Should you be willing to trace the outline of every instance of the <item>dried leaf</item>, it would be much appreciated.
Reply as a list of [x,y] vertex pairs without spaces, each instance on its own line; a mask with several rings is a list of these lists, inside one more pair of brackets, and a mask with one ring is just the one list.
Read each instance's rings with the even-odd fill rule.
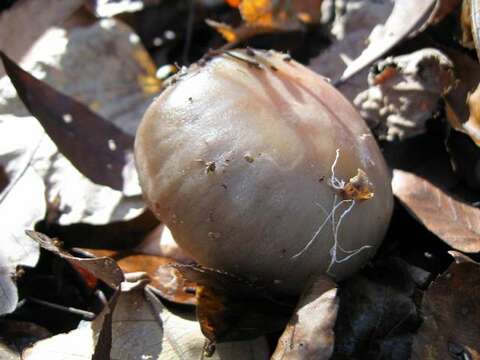
[[241,0],[241,1],[229,3],[232,7],[238,7],[244,23],[235,29],[227,24],[218,22],[211,20],[207,20],[207,24],[215,29],[230,43],[238,43],[246,40],[251,37],[261,34],[302,29],[304,23],[319,22],[320,18],[320,13],[322,0],[304,1],[306,0],[295,0],[287,4],[270,0]]
[[[196,322],[169,311],[151,292],[148,288],[144,289],[142,285],[132,285],[124,282],[113,312],[111,327],[112,344],[109,358],[126,360],[135,359],[155,359],[159,360],[174,359],[199,359],[203,357],[203,349],[205,341]],[[94,348],[104,324],[105,311],[91,323],[86,323],[81,327],[67,334],[61,334],[37,343],[22,354],[26,360],[47,359],[58,360],[91,359]],[[268,348],[264,339],[258,339],[254,341],[220,344],[211,360],[226,359],[224,360],[254,360],[268,359]]]
[[80,222],[69,225],[63,225],[44,221],[37,223],[36,229],[52,237],[58,238],[64,244],[66,248],[77,247],[95,249],[130,250],[141,243],[146,236],[158,226],[159,222],[150,210],[146,209],[139,215],[129,220],[121,221],[113,221],[104,225],[94,225]]
[[463,131],[468,134],[477,145],[480,146],[480,85],[475,90],[467,99],[470,115],[467,121],[462,124]]
[[[316,57],[310,59],[309,67],[315,71],[330,79],[349,100],[353,101],[357,94],[368,87],[367,79],[368,69],[364,69],[361,73],[345,82],[339,82],[340,77],[352,60],[360,56],[368,40],[369,35],[378,24],[385,23],[391,13],[394,4],[390,1],[351,1],[343,2],[341,6],[334,6],[334,2],[330,1],[330,8],[324,8],[323,12],[335,14],[334,20],[331,29],[330,35],[334,40],[332,44],[323,51]],[[328,1],[324,4],[329,5]]]
[[475,47],[477,54],[478,59],[480,59],[480,4],[478,0],[466,0],[464,1],[469,1],[470,5],[471,28],[473,40],[475,45]]
[[99,184],[109,186],[117,190],[123,190],[124,186],[123,172],[129,161],[133,160],[132,156],[133,138],[99,116],[83,105],[71,98],[57,91],[48,85],[30,75],[8,58],[4,53],[0,52],[1,57],[7,73],[17,90],[18,94],[31,113],[41,122],[43,127],[62,153],[71,161],[76,168],[93,181]]
[[458,7],[462,4],[463,0],[437,0],[437,4],[429,22],[429,23],[433,24],[437,24],[440,22],[447,16],[451,13]]
[[[49,30],[35,43],[22,62],[22,66],[37,77],[76,100],[88,105],[91,109],[133,136],[135,130],[146,108],[153,98],[152,91],[157,91],[161,82],[157,80],[152,88],[152,80],[155,76],[155,67],[139,40],[138,36],[123,24],[110,20],[103,20],[95,23],[66,29],[63,25]],[[144,204],[141,198],[136,173],[132,163],[128,174],[124,173],[127,187],[122,193],[105,186],[96,185],[78,171],[57,149],[54,143],[45,135],[37,120],[30,116],[17,96],[14,87],[6,76],[0,79],[0,109],[1,143],[19,141],[28,134],[36,134],[29,142],[21,143],[25,146],[9,158],[12,164],[18,160],[15,155],[34,150],[39,146],[31,161],[32,170],[46,188],[36,195],[43,198],[37,202],[45,209],[45,200],[50,203],[59,201],[58,207],[60,216],[57,220],[61,224],[69,224],[79,222],[94,224],[103,224],[113,221],[130,219],[143,210]],[[7,128],[16,126],[17,133],[7,133]],[[24,226],[15,231],[23,233]],[[46,12],[51,8],[45,6]],[[109,146],[115,145],[112,141]]]
[[276,299],[263,290],[237,276],[220,271],[199,266],[175,265],[174,267],[187,279],[197,284],[197,317],[200,323],[203,334],[209,339],[212,344],[228,341],[234,341],[250,339],[273,332],[283,330],[291,313],[292,307],[288,299]]
[[448,92],[455,84],[454,66],[450,59],[441,52],[432,48],[425,48],[405,55],[390,57],[377,63],[369,74],[369,88],[357,95],[354,102],[360,113],[374,133],[382,139],[392,141],[397,139],[401,140],[421,134],[426,131],[426,123],[438,109],[438,104],[442,96]]
[[273,16],[274,6],[271,0],[242,0],[239,6],[240,13],[244,21],[245,21],[249,24],[264,26],[273,26]]
[[333,352],[334,342],[334,333],[333,329],[336,321],[338,307],[337,288],[335,282],[324,276],[313,277],[310,283],[306,287],[294,313],[284,332],[280,338],[276,349],[270,360],[290,360],[313,359],[317,360],[330,359]]
[[65,259],[71,263],[81,267],[103,281],[112,288],[117,288],[124,279],[123,271],[118,266],[113,259],[107,257],[93,258],[82,258],[74,257],[58,247],[54,240],[51,239],[47,236],[41,233],[33,231],[27,231],[27,234],[34,240],[39,243],[41,247]]
[[424,321],[415,337],[412,352],[412,359],[419,360],[448,359],[469,359],[476,360],[480,359],[480,329],[477,321],[480,317],[480,306],[478,302],[480,295],[480,264],[468,260],[461,254],[461,258],[452,264],[445,273],[438,277],[430,286],[426,292],[423,301],[422,311],[424,315]]
[[[32,44],[48,29],[61,23],[82,6],[83,0],[45,0],[40,2],[33,0],[24,0],[26,1],[17,2],[9,9],[0,13],[0,49],[9,55],[13,59],[18,62],[27,54]],[[3,68],[0,65],[0,78],[5,75]],[[12,34],[14,34],[14,41],[12,41]]]
[[[0,291],[4,294],[0,298],[0,314],[12,312],[16,307],[18,299],[16,286],[12,279],[18,265],[36,266],[39,256],[39,247],[24,234],[24,228],[32,228],[37,221],[43,218],[45,211],[44,192],[45,188],[41,178],[30,166],[33,157],[39,145],[38,132],[34,131],[25,133],[19,140],[16,135],[22,128],[21,123],[2,124],[2,141],[0,141],[0,163],[5,170],[5,174],[10,178],[9,184],[0,194],[0,226],[3,232],[2,243],[2,250],[0,254]],[[31,149],[27,148],[27,144],[33,145]],[[12,157],[16,161],[11,161]]]
[[394,170],[394,174],[392,183],[393,192],[415,217],[431,231],[453,248],[468,253],[480,252],[480,209],[462,202],[454,198],[430,182],[418,176],[408,172],[400,170]]
[[332,358],[337,359],[383,359],[400,360],[407,359],[410,353],[412,337],[412,331],[419,325],[419,318],[414,300],[416,286],[404,262],[396,258],[387,258],[376,263],[361,274],[355,276],[340,285],[338,293],[340,302],[337,319],[335,326],[335,352]]
[[139,254],[132,254],[131,251],[124,252],[120,252],[101,250],[88,250],[98,257],[107,256],[115,260],[118,266],[122,269],[124,273],[134,273],[145,272],[148,276],[150,281],[149,285],[156,289],[156,294],[169,301],[175,303],[189,305],[196,305],[197,303],[195,296],[195,292],[196,284],[180,276],[171,265],[176,262],[169,258],[160,256]]
[[420,2],[416,0],[407,0],[405,1],[395,1],[392,12],[384,25],[380,25],[372,31],[369,40],[369,44],[359,57],[352,61],[345,70],[341,77],[340,81],[345,81],[356,74],[379,58],[391,49],[402,40],[414,31],[419,29],[424,25],[431,15],[435,8],[436,0],[426,0]]
[[105,307],[104,311],[91,322],[81,322],[78,328],[64,334],[60,334],[37,342],[31,347],[25,350],[22,354],[22,359],[27,360],[42,360],[46,359],[53,360],[95,360],[94,356],[96,346],[105,324],[105,318],[109,313],[109,307]]

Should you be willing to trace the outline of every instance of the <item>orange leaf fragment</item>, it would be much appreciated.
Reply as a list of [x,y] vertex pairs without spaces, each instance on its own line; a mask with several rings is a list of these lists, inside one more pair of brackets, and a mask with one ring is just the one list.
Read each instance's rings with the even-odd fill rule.
[[235,7],[235,8],[239,6],[241,2],[241,0],[225,0],[225,1],[229,6],[234,7]]
[[374,194],[372,190],[372,185],[368,178],[367,174],[361,169],[357,169],[357,174],[353,177],[349,179],[348,183],[344,187],[343,191],[346,197],[351,199],[358,200],[367,200],[373,198]]

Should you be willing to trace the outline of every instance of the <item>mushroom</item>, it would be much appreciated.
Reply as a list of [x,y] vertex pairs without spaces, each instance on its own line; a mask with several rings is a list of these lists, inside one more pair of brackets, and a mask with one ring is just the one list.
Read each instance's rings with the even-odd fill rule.
[[136,162],[144,197],[156,216],[168,226],[179,245],[202,265],[234,273],[255,281],[274,291],[292,294],[299,293],[310,275],[326,273],[340,281],[358,270],[375,254],[386,232],[393,208],[390,174],[380,150],[364,121],[350,103],[324,78],[291,59],[290,55],[269,51],[242,49],[220,52],[191,66],[176,76],[147,110],[137,132],[135,144]]

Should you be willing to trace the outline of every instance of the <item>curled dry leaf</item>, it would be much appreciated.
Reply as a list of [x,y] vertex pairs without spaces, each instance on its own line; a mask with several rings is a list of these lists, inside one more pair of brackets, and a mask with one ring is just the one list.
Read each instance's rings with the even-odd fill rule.
[[368,78],[369,88],[361,93],[355,98],[354,103],[369,126],[380,138],[391,141],[397,139],[401,140],[424,133],[426,129],[426,123],[437,110],[439,101],[444,94],[448,92],[455,83],[454,66],[448,57],[436,49],[427,48],[409,54],[388,58],[377,63],[370,73]]
[[402,40],[413,32],[422,28],[430,17],[435,8],[436,0],[427,0],[423,1],[411,0],[406,0],[402,1],[395,1],[392,12],[384,25],[378,25],[371,33],[369,39],[369,44],[359,57],[352,61],[345,70],[341,77],[340,81],[345,81],[356,74],[382,56],[396,45]]
[[432,232],[454,249],[469,253],[480,252],[480,209],[460,201],[454,198],[444,191],[427,180],[412,173],[400,170],[394,170],[394,174],[392,182],[393,192],[412,214]]
[[77,169],[94,182],[98,184],[108,186],[116,190],[122,191],[125,186],[124,174],[128,172],[127,166],[133,167],[132,160],[133,137],[125,133],[114,125],[93,112],[88,107],[61,93],[23,70],[2,52],[0,50],[0,55],[7,73],[15,87],[19,96],[27,108],[40,122],[61,153],[66,156]]
[[27,234],[34,240],[39,243],[41,247],[56,254],[57,255],[65,259],[71,263],[84,269],[91,273],[96,277],[104,282],[113,289],[117,288],[124,279],[123,271],[118,266],[113,259],[107,257],[93,258],[82,258],[74,257],[58,247],[54,240],[41,233],[33,231],[27,231]]
[[337,288],[335,282],[326,276],[319,276],[311,279],[310,283],[306,287],[290,321],[278,342],[277,347],[270,360],[304,360],[313,359],[317,360],[330,359],[333,352],[334,344],[334,327],[337,315],[338,305]]
[[478,300],[480,296],[480,265],[470,260],[463,255],[454,252],[455,261],[451,265],[447,271],[436,279],[426,291],[423,301],[422,311],[424,315],[424,321],[414,339],[411,359],[415,360],[454,359],[467,359],[476,360],[480,359],[480,329],[477,321],[480,317],[480,306]]
[[93,254],[98,257],[107,256],[115,260],[124,273],[138,273],[143,272],[147,274],[149,279],[149,285],[157,290],[154,292],[168,301],[179,304],[192,305],[198,304],[195,297],[195,292],[196,284],[180,276],[171,265],[176,262],[169,258],[155,255],[133,254],[129,251],[123,252],[118,252],[106,250],[88,250],[88,252]]
[[253,339],[265,334],[283,330],[291,313],[292,307],[290,303],[291,299],[277,299],[260,288],[249,282],[237,276],[224,272],[199,266],[185,265],[173,265],[183,277],[197,284],[196,290],[197,304],[197,317],[203,333],[209,340],[212,345],[223,342]]

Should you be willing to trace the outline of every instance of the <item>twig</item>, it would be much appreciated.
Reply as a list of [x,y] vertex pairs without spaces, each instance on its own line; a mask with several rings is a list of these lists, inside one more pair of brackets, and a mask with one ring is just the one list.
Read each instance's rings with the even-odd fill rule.
[[68,307],[53,303],[43,300],[32,297],[28,297],[27,300],[34,303],[48,307],[68,313],[82,316],[84,319],[88,320],[92,320],[97,316],[92,312],[91,312],[84,310],[71,307]]

